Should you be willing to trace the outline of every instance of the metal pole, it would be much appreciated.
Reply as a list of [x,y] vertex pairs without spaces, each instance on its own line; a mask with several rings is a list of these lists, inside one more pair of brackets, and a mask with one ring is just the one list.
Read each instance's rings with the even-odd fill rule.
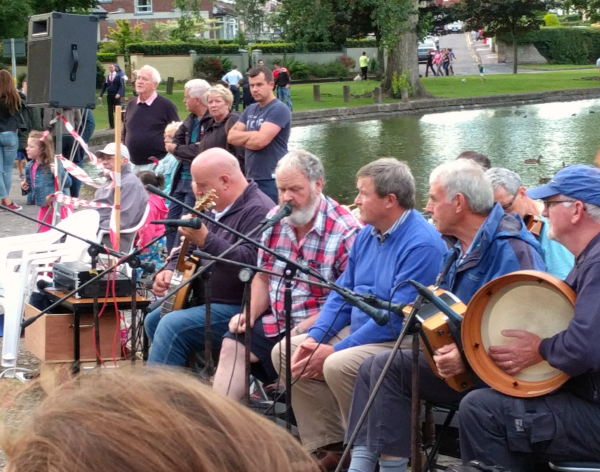
[[[55,146],[55,155],[62,155],[62,128],[63,124],[62,119],[62,109],[58,109],[58,115],[56,123],[55,132],[56,143]],[[61,221],[60,216],[60,208],[61,204],[55,199],[53,203],[53,207],[52,224],[55,226]],[[63,182],[60,178],[58,160],[55,156],[54,160],[55,170],[55,178],[58,186],[59,187],[55,189],[62,192],[64,180]]]
[[14,38],[11,38],[11,53],[12,71],[13,79],[16,87],[17,83],[17,79],[16,60],[16,56],[15,49]]

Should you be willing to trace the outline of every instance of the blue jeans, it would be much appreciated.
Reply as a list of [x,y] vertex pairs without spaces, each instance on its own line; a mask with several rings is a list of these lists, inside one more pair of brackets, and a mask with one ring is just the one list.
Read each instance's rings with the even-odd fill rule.
[[[145,321],[145,330],[152,343],[148,364],[158,364],[176,366],[185,366],[189,351],[202,352],[205,345],[205,305],[171,312],[160,318],[160,307],[148,314]],[[235,305],[212,303],[211,310],[212,346],[220,347],[223,335],[227,332],[230,319],[236,314],[241,312],[241,305]]]
[[256,183],[260,190],[273,200],[277,204],[279,203],[278,198],[278,190],[274,179],[267,180],[255,180]]
[[277,92],[278,99],[287,105],[291,112],[292,106],[290,90],[289,88],[282,87],[278,87]]
[[[177,184],[176,188],[172,190],[170,196],[180,201],[182,201],[189,206],[194,206],[196,198],[192,189],[192,180],[180,179]],[[179,219],[188,212],[180,205],[174,202],[170,202],[168,209],[168,219]],[[177,244],[179,240],[179,233],[176,232],[167,234],[167,244],[166,242],[167,251],[170,253],[175,244],[177,237]]]
[[0,199],[5,199],[9,197],[11,187],[14,162],[17,158],[18,144],[18,136],[16,132],[10,131],[0,133]]

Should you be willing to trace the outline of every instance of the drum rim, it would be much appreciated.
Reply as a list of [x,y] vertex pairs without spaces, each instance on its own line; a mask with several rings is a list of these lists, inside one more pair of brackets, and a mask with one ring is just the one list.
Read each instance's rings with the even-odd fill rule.
[[494,389],[500,392],[514,397],[527,398],[540,396],[552,392],[564,384],[570,377],[566,374],[561,372],[552,378],[538,381],[527,381],[519,380],[507,374],[495,365],[483,348],[481,330],[482,318],[486,307],[491,297],[510,284],[522,282],[537,282],[548,286],[556,290],[562,295],[574,306],[576,295],[572,288],[563,281],[552,275],[541,271],[526,270],[510,273],[492,280],[478,290],[469,303],[465,312],[462,324],[461,335],[464,352],[471,367],[481,380]]

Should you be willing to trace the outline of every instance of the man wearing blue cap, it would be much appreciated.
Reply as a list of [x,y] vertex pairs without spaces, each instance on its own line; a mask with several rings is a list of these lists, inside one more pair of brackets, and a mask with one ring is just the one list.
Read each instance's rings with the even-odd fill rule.
[[552,337],[544,339],[525,331],[513,331],[514,341],[508,345],[491,347],[489,351],[490,358],[503,370],[511,376],[544,360],[569,375],[571,379],[557,392],[542,397],[525,399],[509,397],[489,388],[472,391],[460,402],[460,434],[462,459],[465,464],[472,460],[502,466],[513,472],[533,470],[534,461],[600,461],[600,455],[600,386],[600,350],[597,343],[600,338],[600,297],[597,292],[600,285],[600,170],[587,165],[574,165],[561,170],[545,185],[531,189],[527,193],[531,198],[543,200],[545,216],[550,224],[549,237],[561,243],[575,255],[575,265],[565,280],[577,294],[573,319],[565,330]]

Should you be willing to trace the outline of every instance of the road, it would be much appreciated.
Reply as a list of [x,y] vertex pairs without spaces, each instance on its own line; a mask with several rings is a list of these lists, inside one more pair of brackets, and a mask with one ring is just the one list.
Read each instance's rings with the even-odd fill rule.
[[[456,76],[473,75],[478,75],[477,61],[481,61],[484,65],[486,74],[508,74],[512,73],[512,65],[504,63],[497,63],[497,54],[492,52],[490,44],[483,44],[483,41],[475,41],[474,36],[470,33],[459,33],[440,36],[439,48],[452,48],[455,55],[456,59],[453,63],[454,72]],[[426,64],[419,64],[420,73],[424,78],[425,74]],[[518,73],[536,73],[537,71],[526,69],[520,69]]]

